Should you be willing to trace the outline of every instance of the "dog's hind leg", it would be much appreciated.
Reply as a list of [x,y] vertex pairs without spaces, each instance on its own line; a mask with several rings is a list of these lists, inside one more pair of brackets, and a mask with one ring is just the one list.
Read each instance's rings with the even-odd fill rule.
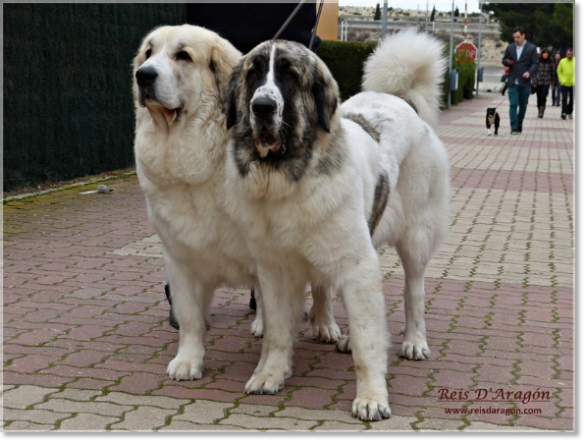
[[424,275],[427,266],[435,250],[439,245],[448,231],[449,215],[449,190],[447,181],[441,180],[429,183],[431,192],[436,196],[427,200],[422,200],[412,205],[406,217],[408,224],[405,231],[395,245],[405,272],[405,279],[404,298],[406,319],[403,342],[400,355],[410,360],[422,360],[427,358],[430,354],[426,336],[425,315],[425,298]]
[[333,312],[332,293],[332,289],[313,282],[312,287],[313,306],[310,311],[309,315],[312,325],[314,339],[321,342],[330,343],[336,343],[341,337],[341,332],[335,320]]
[[[427,343],[425,321],[424,317],[425,311],[425,302],[424,273],[430,254],[423,245],[417,243],[417,239],[414,244],[408,241],[397,243],[397,250],[403,264],[405,275],[405,281],[404,298],[406,323],[404,333],[404,338],[400,354],[401,356],[410,360],[424,360],[429,356],[430,350]],[[413,239],[417,237],[412,236]]]
[[203,372],[205,351],[204,342],[206,326],[206,320],[215,285],[195,280],[193,274],[183,265],[171,259],[166,259],[166,267],[169,278],[173,285],[173,311],[179,323],[179,347],[176,357],[168,364],[167,373],[171,379],[180,380],[186,380],[201,379]]
[[256,284],[254,289],[256,304],[256,310],[255,319],[251,325],[251,333],[257,337],[262,337],[264,332],[263,321],[263,312],[262,293],[260,285]]

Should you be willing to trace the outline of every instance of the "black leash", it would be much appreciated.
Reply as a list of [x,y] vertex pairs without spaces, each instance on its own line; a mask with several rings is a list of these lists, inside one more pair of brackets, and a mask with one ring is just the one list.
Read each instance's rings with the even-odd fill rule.
[[324,2],[324,0],[320,0],[320,4],[318,10],[316,18],[316,20],[310,41],[309,46],[308,46],[310,50],[312,50],[313,44],[316,34],[322,10]]
[[495,110],[507,99],[509,98],[505,96],[501,101],[495,108]]
[[[277,40],[282,33],[286,28],[298,12],[303,5],[307,0],[301,0],[300,2],[287,19],[275,35],[272,40]],[[311,50],[316,35],[317,29],[321,14],[324,2],[324,0],[320,0],[320,3],[316,17],[316,20],[309,43],[309,49]]]

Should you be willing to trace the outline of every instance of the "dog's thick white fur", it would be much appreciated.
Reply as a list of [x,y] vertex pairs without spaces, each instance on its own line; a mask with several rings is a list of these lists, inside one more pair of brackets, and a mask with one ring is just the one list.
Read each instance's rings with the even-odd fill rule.
[[[219,185],[223,183],[227,140],[226,119],[222,109],[232,70],[242,55],[231,44],[213,32],[198,26],[160,27],[146,36],[134,61],[134,91],[136,120],[135,151],[137,174],[146,199],[149,219],[161,240],[167,275],[170,281],[174,312],[180,326],[178,354],[168,365],[168,376],[178,380],[202,378],[205,351],[204,344],[205,326],[215,288],[221,283],[252,288],[256,284],[255,265],[242,236],[234,223],[223,211],[223,196]],[[312,319],[316,338],[321,341],[336,341],[341,335],[333,317],[327,295],[320,290],[313,290],[314,302]],[[263,335],[261,294],[257,286],[257,317],[250,328],[255,335]]]
[[[265,333],[260,362],[245,388],[248,393],[275,393],[291,373],[295,320],[304,302],[298,295],[307,281],[318,281],[339,291],[348,314],[352,352],[357,376],[357,394],[352,407],[353,415],[363,420],[377,420],[390,417],[386,382],[388,333],[377,247],[395,244],[404,266],[406,276],[405,293],[406,327],[401,354],[410,359],[424,359],[428,354],[424,316],[424,273],[426,265],[447,231],[449,215],[449,166],[444,146],[427,123],[403,100],[383,92],[362,92],[336,109],[338,88],[325,64],[305,48],[289,42],[266,42],[249,53],[236,69],[232,79],[231,116],[234,124],[226,180],[226,208],[241,228],[254,259],[263,293]],[[371,58],[365,87],[384,91],[388,84],[400,85],[390,92],[409,99],[422,115],[432,123],[437,112],[438,94],[437,82],[444,72],[430,75],[433,69],[443,69],[440,46],[426,36],[409,32],[390,37]],[[270,133],[283,145],[287,142],[288,150],[280,157],[272,151],[259,156],[255,151],[255,136],[254,103],[248,102],[254,91],[249,89],[262,75],[263,65],[268,82],[276,75],[286,85],[285,114],[296,112],[297,126]],[[385,180],[391,189],[371,241],[369,229]],[[399,71],[377,59],[394,53],[396,48],[402,54]],[[298,141],[300,133],[315,130],[315,137],[304,145]],[[436,53],[409,51],[404,47],[424,48],[430,46],[437,49]],[[420,99],[413,91],[432,95]],[[419,80],[415,84],[407,82],[406,76]],[[278,140],[282,133],[294,138]],[[325,109],[329,115],[319,114]]]

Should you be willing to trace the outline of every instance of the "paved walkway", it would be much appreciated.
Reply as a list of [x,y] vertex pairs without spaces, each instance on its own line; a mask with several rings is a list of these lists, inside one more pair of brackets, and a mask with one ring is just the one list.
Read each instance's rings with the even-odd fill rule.
[[[388,251],[382,256],[389,325],[392,335],[388,381],[393,418],[369,425],[358,422],[349,413],[356,388],[351,356],[335,353],[333,346],[312,342],[309,323],[300,324],[293,376],[276,396],[248,396],[241,392],[258,359],[261,341],[248,333],[252,318],[246,290],[219,289],[214,301],[212,326],[208,334],[205,377],[199,381],[181,382],[167,380],[164,369],[176,351],[178,334],[167,325],[168,307],[163,294],[164,269],[157,240],[146,219],[145,203],[134,176],[108,182],[116,191],[110,195],[80,195],[80,188],[8,203],[4,207],[4,389],[4,421],[6,430],[282,430],[349,431],[380,430],[569,430],[574,428],[573,311],[574,248],[573,169],[573,121],[561,121],[558,108],[549,108],[541,121],[532,102],[522,136],[509,136],[506,101],[499,109],[503,123],[499,137],[488,137],[484,128],[485,107],[498,104],[502,96],[493,92],[444,112],[439,133],[449,149],[452,165],[453,195],[451,233],[427,271],[427,326],[432,358],[419,363],[398,358],[404,321],[401,266],[395,253]],[[338,300],[335,313],[341,326],[348,322]]]

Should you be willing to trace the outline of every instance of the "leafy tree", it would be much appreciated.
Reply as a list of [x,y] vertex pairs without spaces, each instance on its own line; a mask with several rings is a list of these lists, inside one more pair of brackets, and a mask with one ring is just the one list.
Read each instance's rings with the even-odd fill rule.
[[380,3],[377,3],[375,12],[374,16],[374,20],[381,20],[381,12]]
[[501,39],[505,41],[512,41],[513,29],[517,26],[521,26],[525,29],[528,40],[540,47],[551,47],[563,49],[573,45],[573,27],[574,5],[562,3],[536,3],[528,4],[518,3],[514,4],[490,3],[484,6],[483,10],[492,12],[501,25]]
[[556,3],[554,9],[554,20],[558,26],[562,28],[566,34],[573,35],[574,17],[574,11],[573,4],[563,3]]
[[455,17],[459,17],[460,16],[460,12],[458,7],[456,7],[454,11],[454,15]]

